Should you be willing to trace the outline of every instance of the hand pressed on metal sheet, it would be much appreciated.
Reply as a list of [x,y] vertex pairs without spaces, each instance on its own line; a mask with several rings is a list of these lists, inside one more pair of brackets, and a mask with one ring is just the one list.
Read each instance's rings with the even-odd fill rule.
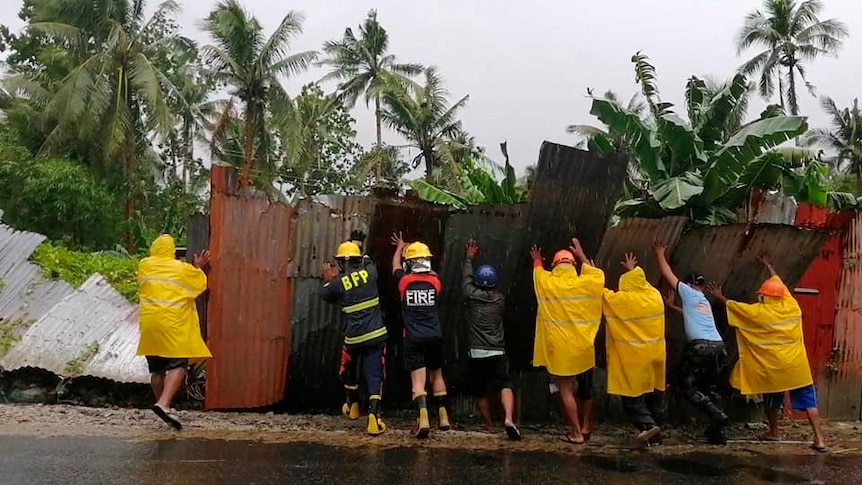
[[201,255],[195,255],[194,257],[193,264],[196,268],[201,269],[208,267],[211,261],[211,255],[209,250],[205,250]]
[[636,256],[632,253],[626,253],[622,262],[621,260],[621,265],[628,271],[632,271],[637,267],[638,263]]
[[666,243],[660,239],[656,239],[653,244],[653,250],[657,257],[664,258],[668,247]]
[[402,251],[407,245],[407,244],[404,240],[401,232],[393,233],[391,237],[391,241],[392,245],[396,247],[398,251]]
[[326,282],[330,282],[336,279],[339,273],[337,268],[333,265],[327,262],[323,264],[322,277]]
[[670,289],[665,293],[664,297],[664,301],[667,306],[671,307],[675,307],[676,305],[676,292],[674,289]]
[[533,245],[530,251],[530,255],[533,262],[537,262],[541,263],[543,259],[543,254],[542,256],[541,250],[537,245]]
[[466,257],[469,259],[474,259],[479,251],[479,247],[476,241],[471,238],[466,245]]
[[572,244],[569,249],[575,257],[580,263],[588,263],[590,262],[587,257],[580,242],[576,237],[571,239]]
[[714,282],[709,282],[706,288],[707,295],[708,294],[714,298],[719,301],[726,302],[727,300],[723,294],[722,288],[718,284]]
[[764,266],[771,266],[771,259],[769,255],[766,251],[762,251],[757,254],[756,258],[758,262]]

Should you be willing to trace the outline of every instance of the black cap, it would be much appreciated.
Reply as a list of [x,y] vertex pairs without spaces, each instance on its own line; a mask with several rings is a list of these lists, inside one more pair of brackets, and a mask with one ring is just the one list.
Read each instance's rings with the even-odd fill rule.
[[696,271],[691,271],[685,279],[684,282],[690,285],[700,286],[704,286],[706,284],[705,277],[701,273]]

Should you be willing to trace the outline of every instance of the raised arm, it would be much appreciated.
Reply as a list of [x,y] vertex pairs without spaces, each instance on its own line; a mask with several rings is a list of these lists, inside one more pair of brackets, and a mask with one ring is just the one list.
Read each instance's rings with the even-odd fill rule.
[[478,252],[479,248],[478,244],[471,238],[467,243],[465,249],[465,254],[466,258],[462,268],[462,290],[466,296],[469,296],[476,291],[476,289],[473,284],[473,260]]
[[668,262],[666,257],[667,245],[663,242],[659,240],[656,240],[653,247],[654,253],[660,268],[662,275],[667,282],[675,289],[678,287],[680,281],[673,271]]
[[394,233],[391,237],[391,241],[395,248],[395,252],[393,256],[392,263],[392,273],[402,269],[402,254],[406,244],[400,232],[397,233]]
[[759,262],[766,268],[768,272],[770,277],[774,277],[777,276],[777,273],[772,265],[770,256],[765,252],[761,252],[757,257],[758,262]]
[[681,307],[676,304],[676,292],[674,289],[670,289],[666,294],[664,298],[665,306],[670,310],[682,315],[683,311]]
[[569,249],[572,253],[577,261],[581,264],[592,264],[585,253],[582,246],[580,242],[577,238],[572,238],[572,244]]

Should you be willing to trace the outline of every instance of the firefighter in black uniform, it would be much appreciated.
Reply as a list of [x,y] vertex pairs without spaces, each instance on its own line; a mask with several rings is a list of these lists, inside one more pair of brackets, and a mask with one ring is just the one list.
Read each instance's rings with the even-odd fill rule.
[[337,268],[328,263],[324,264],[323,275],[323,297],[325,301],[339,305],[343,314],[344,345],[340,372],[340,376],[346,392],[346,401],[341,411],[351,419],[359,419],[358,391],[361,373],[365,380],[369,397],[368,420],[367,432],[372,435],[382,434],[387,428],[380,416],[380,408],[384,374],[384,361],[387,330],[384,324],[378,296],[378,273],[375,265],[368,256],[363,256],[360,245],[365,235],[357,230],[351,234],[351,240],[339,245],[336,256]]

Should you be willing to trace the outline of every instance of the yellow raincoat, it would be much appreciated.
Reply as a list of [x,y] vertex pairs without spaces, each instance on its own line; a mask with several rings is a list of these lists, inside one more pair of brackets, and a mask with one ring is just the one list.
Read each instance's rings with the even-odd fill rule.
[[663,391],[666,386],[666,364],[665,315],[663,299],[659,291],[649,284],[642,269],[638,267],[622,275],[619,284],[619,292],[604,290],[604,314],[606,321],[606,341],[608,373],[608,394],[635,397],[658,390]]
[[170,235],[161,235],[152,243],[150,250],[150,257],[144,259],[139,263],[138,276],[140,307],[140,341],[136,355],[155,356],[171,358],[187,358],[194,362],[212,356],[201,336],[198,316],[195,304],[195,298],[207,289],[207,278],[203,271],[191,265],[175,259],[175,243]]
[[[749,304],[731,301],[726,304],[729,324],[737,329],[737,337],[739,349],[739,360],[732,371],[730,383],[744,395],[752,395],[781,392],[800,388],[813,384],[812,376],[803,339],[801,309],[786,287],[782,298],[764,297],[762,303]],[[778,276],[771,277],[781,283]]]
[[538,306],[533,361],[535,367],[546,367],[549,373],[556,376],[572,376],[580,374],[595,367],[594,341],[600,325],[602,312],[602,296],[604,289],[604,274],[601,270],[583,263],[580,277],[573,266],[556,266],[551,273],[540,266],[534,267],[534,286],[538,302]]

